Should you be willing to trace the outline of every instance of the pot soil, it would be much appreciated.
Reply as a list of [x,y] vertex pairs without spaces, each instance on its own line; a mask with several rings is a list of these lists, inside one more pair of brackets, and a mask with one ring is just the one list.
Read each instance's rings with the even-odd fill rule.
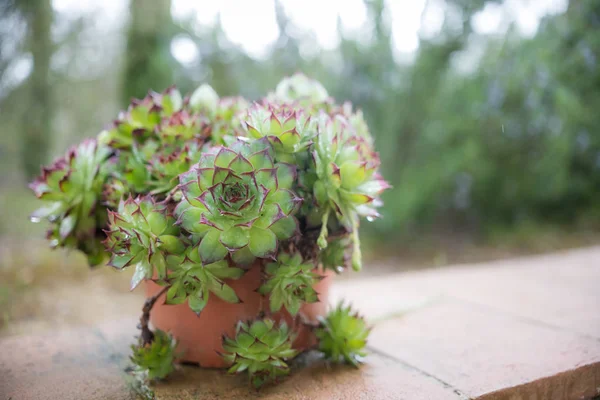
[[[223,334],[233,337],[235,333],[235,326],[239,320],[247,320],[255,318],[259,313],[261,309],[268,311],[268,297],[264,297],[261,302],[261,295],[255,291],[261,285],[261,265],[253,265],[244,276],[236,280],[226,280],[227,284],[231,286],[242,301],[238,304],[229,304],[211,293],[208,303],[198,317],[190,308],[187,303],[175,305],[164,305],[165,293],[158,299],[151,311],[150,320],[154,327],[170,333],[178,342],[178,350],[181,355],[181,361],[199,363],[201,367],[224,368],[228,366],[217,352],[224,352],[221,343]],[[311,322],[317,322],[317,317],[325,315],[328,307],[328,295],[333,273],[329,271],[319,271],[325,278],[313,286],[319,295],[319,302],[303,305],[299,311]],[[302,325],[298,330],[298,335],[293,344],[294,348],[301,350],[307,349],[316,343],[316,339],[308,327]],[[276,320],[284,319],[290,327],[293,322],[293,318],[283,307],[280,311],[271,315]],[[163,288],[151,281],[146,281],[146,294],[149,298],[157,293]]]

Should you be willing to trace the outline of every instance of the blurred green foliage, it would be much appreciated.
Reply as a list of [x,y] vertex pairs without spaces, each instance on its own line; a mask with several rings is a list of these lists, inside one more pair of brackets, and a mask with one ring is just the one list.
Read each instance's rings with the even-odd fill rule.
[[[381,154],[384,175],[395,188],[384,195],[384,218],[367,227],[373,238],[395,240],[439,229],[470,232],[479,237],[498,237],[497,232],[518,231],[520,226],[560,226],[564,228],[598,229],[600,218],[600,22],[600,2],[593,0],[571,0],[565,13],[544,17],[535,36],[527,39],[511,28],[505,36],[481,36],[471,30],[472,17],[491,1],[446,0],[444,25],[434,37],[422,37],[413,62],[396,61],[384,0],[365,0],[370,37],[367,41],[345,33],[340,23],[341,42],[337,48],[307,55],[300,50],[319,46],[309,33],[295,30],[279,2],[275,3],[280,35],[266,59],[255,59],[227,40],[220,23],[199,28],[191,16],[189,21],[173,21],[168,12],[170,0],[151,2],[131,0],[129,22],[112,39],[102,38],[108,59],[91,77],[73,73],[88,53],[80,41],[99,28],[71,20],[62,39],[53,43],[52,54],[72,54],[63,65],[50,71],[52,117],[44,117],[53,132],[45,149],[55,154],[82,137],[95,135],[131,96],[141,97],[146,88],[161,90],[173,83],[187,93],[204,81],[212,85],[220,95],[262,96],[284,76],[300,70],[321,81],[338,100],[348,99],[363,109]],[[10,31],[17,50],[0,49],[0,85],[12,60],[29,51],[35,59],[30,77],[13,87],[0,86],[0,113],[3,123],[0,129],[0,191],[23,184],[22,166],[43,160],[29,144],[30,112],[35,103],[26,94],[44,63],[35,63],[37,44],[23,40],[35,30],[32,20],[18,7],[12,7],[12,13],[1,13],[0,25],[16,20],[15,14],[26,28],[20,37],[17,30]],[[179,36],[191,40],[197,48],[200,62],[181,65],[170,54],[171,41]],[[465,57],[471,59],[469,72],[459,68]],[[20,147],[31,157],[12,155]]]

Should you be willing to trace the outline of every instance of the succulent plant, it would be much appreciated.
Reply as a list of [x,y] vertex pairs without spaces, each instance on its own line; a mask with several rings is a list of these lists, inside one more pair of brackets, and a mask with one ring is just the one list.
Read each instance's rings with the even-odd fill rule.
[[316,133],[315,121],[306,113],[293,107],[266,103],[261,104],[256,103],[249,109],[247,118],[245,121],[246,128],[248,132],[248,136],[257,139],[265,137],[271,142],[276,152],[281,153],[291,154],[306,150],[307,147],[312,144],[312,140]]
[[180,145],[192,140],[200,142],[204,142],[206,138],[206,134],[202,130],[203,119],[201,115],[193,113],[185,109],[181,109],[171,114],[164,117],[156,128],[158,139],[164,145]]
[[224,359],[232,365],[227,372],[234,374],[247,371],[252,385],[258,388],[266,383],[275,381],[280,377],[290,374],[286,360],[293,358],[298,352],[292,348],[292,343],[295,337],[284,321],[277,326],[273,320],[269,318],[246,322],[241,321],[237,324],[235,338],[223,337]]
[[213,88],[206,84],[204,84],[197,88],[190,97],[189,104],[190,109],[205,117],[205,121],[202,128],[203,133],[209,136],[214,144],[222,145],[227,144],[228,138],[243,135],[241,117],[245,115],[248,104],[246,100],[240,97],[228,97],[220,98]]
[[230,303],[239,303],[240,300],[233,289],[223,281],[226,279],[238,279],[246,272],[240,268],[230,267],[227,261],[221,260],[211,264],[204,265],[201,260],[197,248],[191,248],[186,254],[182,262],[173,267],[173,271],[169,277],[171,285],[167,292],[166,304],[178,304],[183,303],[187,298],[189,306],[195,313],[199,314],[204,308],[208,302],[209,296],[211,292],[223,300]]
[[278,246],[278,241],[290,238],[297,231],[297,223],[293,215],[300,200],[290,189],[295,178],[295,169],[293,165],[273,162],[272,150],[267,140],[250,142],[240,140],[229,147],[218,147],[212,152],[203,154],[199,163],[188,172],[180,176],[180,186],[184,197],[175,210],[180,225],[196,237],[200,237],[199,254],[204,264],[210,264],[220,260],[231,254],[234,263],[249,265],[256,257],[263,258],[274,257]]
[[325,318],[320,318],[320,325],[316,328],[315,333],[319,341],[319,350],[325,355],[328,360],[335,362],[345,362],[356,367],[366,355],[365,349],[370,329],[363,318],[356,313],[352,311],[351,307],[340,303],[335,309],[331,310]]
[[118,156],[112,159],[116,166],[105,188],[106,194],[111,196],[106,199],[112,208],[118,207],[119,201],[123,196],[144,194],[151,179],[150,171],[147,165],[147,161],[156,150],[155,142],[148,141],[143,145],[139,146],[135,143],[130,151],[121,151]]
[[106,254],[101,243],[101,229],[105,227],[106,221],[106,211],[101,205],[100,197],[111,166],[106,161],[112,151],[108,148],[100,145],[94,140],[87,140],[78,146],[70,149],[66,155],[54,162],[51,166],[42,169],[42,175],[35,180],[30,186],[36,196],[44,202],[45,206],[35,211],[30,217],[32,221],[38,222],[45,218],[52,224],[47,236],[52,247],[70,247],[77,248],[86,254],[90,265],[96,265],[103,261]]
[[171,336],[164,332],[158,329],[153,332],[153,341],[149,344],[142,344],[142,341],[136,345],[131,345],[132,351],[131,360],[135,367],[135,372],[143,375],[144,379],[151,380],[163,379],[173,372],[174,368],[174,362],[176,355],[176,342]]
[[164,118],[170,116],[181,109],[183,105],[183,100],[180,92],[173,87],[160,94],[151,91],[145,98],[140,100],[134,99],[126,112],[121,113],[117,119],[113,122],[113,127],[100,133],[98,139],[100,143],[108,145],[116,149],[130,149],[136,143],[143,143],[150,138],[155,138],[160,124]]
[[390,187],[376,171],[379,165],[379,157],[367,139],[356,134],[346,119],[339,114],[332,118],[322,113],[319,118],[318,131],[318,136],[313,154],[317,179],[314,185],[314,195],[317,202],[324,210],[322,220],[322,230],[318,243],[321,248],[327,247],[327,225],[331,212],[352,233],[353,245],[352,265],[354,269],[361,269],[360,245],[358,237],[358,219],[360,215],[372,219],[380,215],[375,208],[382,204],[378,197],[381,192]]
[[134,199],[130,197],[128,200],[121,200],[117,212],[109,211],[109,225],[106,235],[105,246],[112,255],[109,265],[121,270],[132,265],[135,269],[131,282],[131,289],[135,288],[143,279],[151,279],[155,272],[158,280],[166,278],[167,260],[170,255],[177,255],[184,251],[184,245],[179,237],[179,229],[175,224],[175,220],[169,213],[165,206],[156,204],[151,197],[146,197]]
[[242,117],[247,113],[248,102],[244,99],[240,97],[224,97],[219,100],[216,110],[209,123],[206,125],[205,130],[210,133],[212,143],[219,145],[228,144],[233,141],[238,136],[244,136],[242,124]]
[[149,172],[149,181],[146,183],[148,192],[153,195],[169,192],[175,188],[179,182],[179,175],[188,171],[192,165],[199,161],[201,154],[201,147],[199,143],[195,142],[190,142],[180,147],[176,147],[175,149],[165,148],[152,156],[149,161],[147,168]]
[[285,252],[280,252],[277,261],[272,263],[267,264],[265,269],[266,281],[259,289],[259,293],[269,295],[270,309],[273,312],[279,311],[283,305],[291,315],[296,315],[303,303],[313,303],[318,301],[318,295],[313,287],[322,277],[313,271],[315,267],[314,263],[303,263],[302,255],[298,252],[291,255]]
[[290,77],[284,78],[277,86],[274,93],[270,96],[273,100],[286,103],[300,102],[306,105],[310,105],[327,102],[330,99],[327,91],[320,82],[309,78],[303,74],[297,73]]
[[[390,186],[378,174],[379,158],[361,110],[355,111],[349,102],[338,106],[320,83],[299,73],[280,82],[275,91],[252,105],[241,97],[220,97],[209,85],[202,85],[185,99],[173,86],[162,93],[149,92],[145,98],[135,101],[95,140],[85,141],[45,170],[30,187],[46,205],[31,216],[33,220],[47,219],[52,224],[48,234],[52,246],[82,249],[93,266],[110,254],[109,264],[118,269],[133,267],[132,290],[143,280],[153,280],[163,289],[146,300],[140,320],[140,343],[132,348],[136,373],[148,380],[164,378],[173,368],[176,344],[166,332],[150,330],[150,311],[159,299],[169,305],[185,303],[199,315],[214,296],[228,303],[242,303],[231,284],[251,268],[261,270],[261,283],[252,288],[269,300],[270,318],[265,318],[266,304],[262,303],[256,320],[238,323],[234,337],[223,337],[224,359],[231,364],[230,373],[248,372],[255,388],[289,374],[288,360],[297,355],[292,345],[298,330],[276,322],[289,313],[301,321],[301,305],[319,301],[315,286],[321,278],[315,267],[340,271],[350,265],[359,270],[361,259],[358,231],[360,217],[372,219],[378,216],[379,194]],[[341,303],[314,327],[321,351],[331,360],[357,365],[363,355],[369,329],[364,320]]]
[[192,110],[197,111],[201,111],[206,113],[211,114],[215,113],[219,102],[219,97],[217,93],[210,85],[206,84],[201,84],[191,95],[189,101],[189,105]]

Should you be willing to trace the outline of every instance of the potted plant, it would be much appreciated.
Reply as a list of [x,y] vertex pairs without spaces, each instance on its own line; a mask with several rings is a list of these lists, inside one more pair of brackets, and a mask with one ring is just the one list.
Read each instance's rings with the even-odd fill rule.
[[358,365],[369,331],[364,321],[343,304],[327,312],[327,293],[332,274],[350,265],[356,271],[362,267],[358,227],[360,217],[371,219],[378,216],[379,194],[389,186],[378,173],[379,159],[361,112],[352,110],[352,104],[336,105],[319,82],[298,74],[281,81],[274,92],[254,104],[240,98],[219,98],[211,87],[204,84],[185,99],[174,87],[133,102],[107,130],[75,147],[42,171],[41,175],[30,187],[46,205],[32,214],[32,221],[49,220],[48,238],[52,247],[76,248],[86,254],[91,267],[105,262],[119,270],[133,268],[132,290],[144,281],[148,295],[140,321],[139,343],[133,347],[132,361],[147,379],[164,378],[172,371],[174,359],[193,361],[207,367],[228,367],[231,373],[249,372],[252,384],[257,387],[289,373],[287,362],[303,350],[317,348],[329,359]]

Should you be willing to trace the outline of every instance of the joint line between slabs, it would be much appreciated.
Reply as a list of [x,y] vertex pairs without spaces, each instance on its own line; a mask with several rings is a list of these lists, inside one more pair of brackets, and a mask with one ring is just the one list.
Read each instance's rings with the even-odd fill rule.
[[434,380],[439,383],[446,388],[451,390],[462,400],[470,400],[471,398],[464,393],[459,389],[445,381],[397,357],[386,353],[368,346],[367,347],[370,352],[393,361],[401,364],[408,368],[413,370],[418,373],[426,377]]

